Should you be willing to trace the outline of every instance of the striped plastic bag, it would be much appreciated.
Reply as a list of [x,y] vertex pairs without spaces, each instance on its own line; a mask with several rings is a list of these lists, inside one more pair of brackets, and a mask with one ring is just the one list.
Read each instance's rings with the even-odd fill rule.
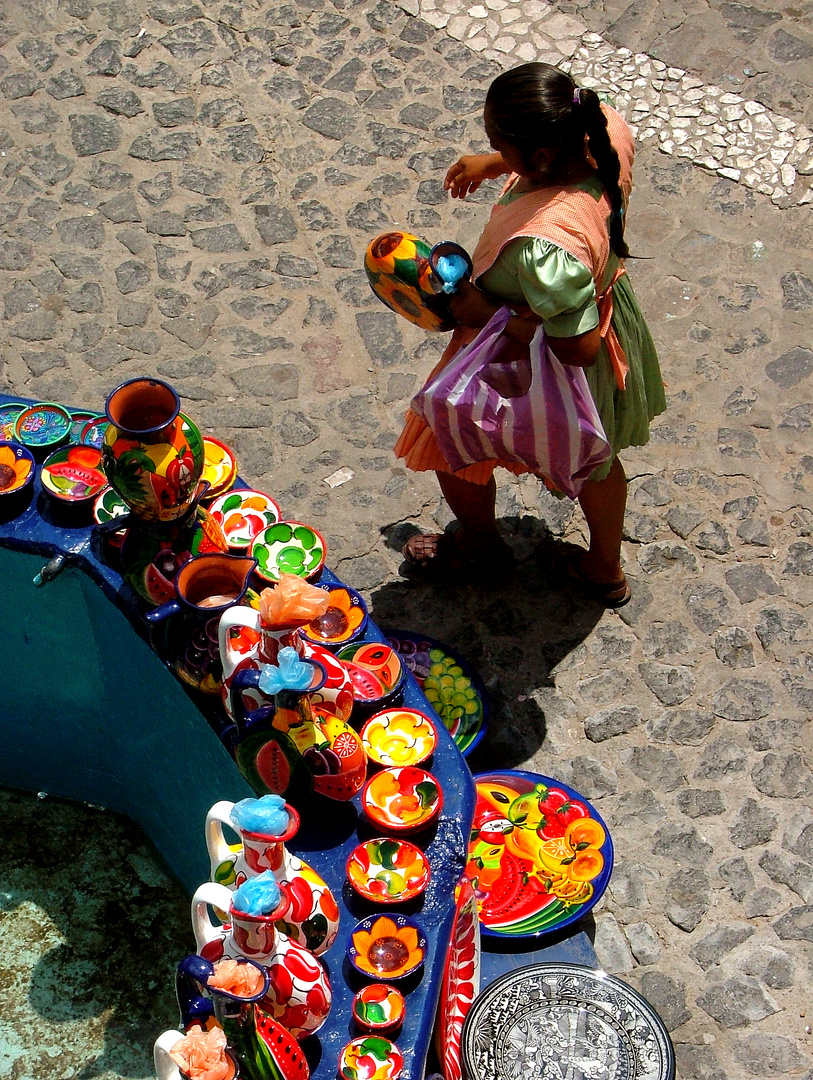
[[464,346],[413,398],[410,408],[429,425],[452,472],[479,461],[494,459],[525,465],[533,472],[544,476],[560,491],[575,500],[588,474],[613,455],[582,368],[562,364],[551,352],[541,325],[528,350],[511,341],[502,331],[514,312],[503,306],[470,344]]

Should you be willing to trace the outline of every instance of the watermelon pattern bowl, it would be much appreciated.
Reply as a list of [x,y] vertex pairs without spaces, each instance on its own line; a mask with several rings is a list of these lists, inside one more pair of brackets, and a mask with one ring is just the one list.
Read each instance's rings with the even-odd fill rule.
[[356,701],[355,710],[368,713],[380,711],[395,703],[403,691],[406,675],[398,653],[387,644],[380,642],[355,642],[339,649],[336,656],[349,673]]
[[420,895],[426,888],[430,879],[430,869],[426,857],[415,845],[403,840],[388,838],[375,838],[359,844],[351,853],[345,866],[349,885],[363,898],[378,904],[393,904],[408,901]]
[[43,463],[41,471],[41,482],[44,489],[50,496],[60,501],[77,506],[92,502],[107,486],[107,478],[102,470],[100,450],[90,446],[78,445],[72,445],[58,449],[50,454]]
[[245,554],[257,536],[265,529],[279,521],[281,516],[280,509],[276,502],[267,494],[251,489],[229,490],[215,499],[208,506],[213,517],[223,530],[230,550],[241,554]]
[[435,778],[423,770],[413,766],[383,769],[370,778],[363,789],[361,799],[363,811],[369,820],[384,832],[405,833],[416,831],[426,827],[439,816],[443,803],[442,792]]

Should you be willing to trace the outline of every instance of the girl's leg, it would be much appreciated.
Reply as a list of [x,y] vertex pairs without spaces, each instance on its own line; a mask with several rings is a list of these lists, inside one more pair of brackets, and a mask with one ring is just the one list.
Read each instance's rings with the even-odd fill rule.
[[437,472],[436,475],[442,492],[461,527],[455,538],[463,555],[475,557],[504,546],[497,529],[495,512],[496,496],[496,484],[493,474],[487,484],[478,484],[459,478],[448,472]]
[[588,481],[583,485],[579,498],[590,532],[590,546],[581,568],[584,577],[597,584],[608,584],[622,581],[624,577],[620,560],[623,525],[626,505],[627,485],[626,475],[619,459],[615,457],[607,477],[599,482]]

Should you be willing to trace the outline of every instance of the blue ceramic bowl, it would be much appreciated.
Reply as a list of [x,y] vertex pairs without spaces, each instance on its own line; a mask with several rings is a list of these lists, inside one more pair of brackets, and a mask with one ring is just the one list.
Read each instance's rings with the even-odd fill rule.
[[337,650],[359,639],[365,632],[368,621],[367,607],[361,595],[353,589],[341,584],[322,583],[317,586],[329,594],[331,602],[327,612],[302,628],[300,633],[309,643],[321,646],[330,650]]
[[29,450],[16,442],[0,441],[0,497],[17,495],[32,483],[35,473],[35,459]]
[[361,974],[376,981],[391,982],[405,978],[419,970],[425,962],[428,946],[428,939],[422,927],[413,919],[400,913],[388,913],[370,915],[356,924],[350,933],[347,948],[347,955],[351,965]]

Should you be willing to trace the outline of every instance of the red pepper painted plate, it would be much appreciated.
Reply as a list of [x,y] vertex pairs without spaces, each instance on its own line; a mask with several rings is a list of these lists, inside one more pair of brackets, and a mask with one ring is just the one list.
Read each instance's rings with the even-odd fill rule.
[[436,1051],[443,1065],[444,1080],[462,1080],[461,1041],[464,1020],[480,990],[480,927],[475,893],[469,880],[463,877],[457,892],[456,910],[443,978],[436,1031]]
[[475,775],[476,803],[465,874],[475,890],[483,934],[493,937],[533,938],[561,930],[582,918],[599,901],[611,877],[614,847],[606,824],[592,805],[564,782],[537,774],[511,770]]

